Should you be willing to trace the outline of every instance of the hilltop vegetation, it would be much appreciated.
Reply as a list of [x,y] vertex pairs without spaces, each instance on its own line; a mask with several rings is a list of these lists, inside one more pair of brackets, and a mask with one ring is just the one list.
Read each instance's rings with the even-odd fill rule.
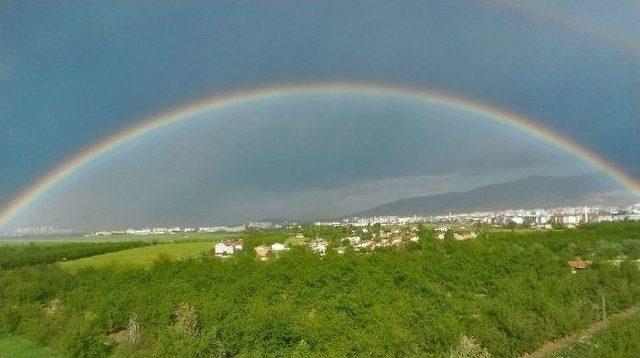
[[[465,212],[491,210],[513,207],[533,207],[570,206],[578,202],[587,203],[592,202],[605,193],[611,193],[616,188],[607,182],[603,173],[596,173],[577,176],[565,177],[531,176],[508,182],[484,186],[464,192],[455,192],[407,198],[384,204],[353,215],[356,216],[395,215],[411,215],[425,213],[445,214],[452,211],[457,212]],[[622,197],[621,203],[632,201],[633,197]]]
[[[343,256],[330,249],[324,258],[299,245],[266,263],[256,259],[252,246],[285,240],[292,234],[281,231],[247,233],[245,250],[229,258],[220,259],[207,255],[176,261],[161,258],[147,268],[132,265],[89,267],[71,271],[60,265],[36,266],[1,272],[2,296],[1,333],[22,336],[72,356],[185,356],[417,356],[422,355],[447,356],[471,341],[479,351],[499,356],[513,356],[536,349],[541,343],[567,334],[601,318],[603,294],[609,314],[640,303],[640,271],[635,260],[640,258],[640,223],[620,223],[546,232],[487,232],[477,239],[462,241],[434,239],[432,229],[421,228],[419,242],[367,252],[348,251]],[[340,229],[305,228],[308,235],[323,235],[333,244],[345,233]],[[591,268],[572,274],[566,262],[578,258],[594,261]],[[606,262],[612,259],[622,260],[618,266]]]

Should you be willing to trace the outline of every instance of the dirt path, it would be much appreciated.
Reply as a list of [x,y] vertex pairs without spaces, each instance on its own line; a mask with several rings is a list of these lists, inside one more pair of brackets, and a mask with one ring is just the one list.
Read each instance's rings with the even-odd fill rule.
[[607,327],[609,323],[612,319],[627,318],[635,313],[640,311],[640,305],[637,305],[610,316],[609,316],[606,321],[602,320],[592,324],[583,329],[566,336],[555,341],[549,341],[533,352],[524,354],[521,358],[539,358],[546,357],[559,349],[564,348],[572,344],[582,338],[582,337],[591,335]]

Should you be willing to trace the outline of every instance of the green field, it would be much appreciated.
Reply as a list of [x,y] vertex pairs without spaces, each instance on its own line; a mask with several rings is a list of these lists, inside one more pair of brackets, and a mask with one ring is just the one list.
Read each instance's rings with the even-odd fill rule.
[[89,267],[122,266],[122,265],[149,266],[154,262],[161,259],[175,260],[190,257],[196,257],[213,249],[213,243],[209,241],[201,241],[197,242],[171,243],[165,243],[125,250],[63,262],[59,264],[64,268],[74,269]]
[[122,242],[71,242],[51,243],[49,242],[36,244],[32,242],[24,245],[16,245],[5,243],[0,245],[0,269],[12,269],[42,264],[49,264],[61,261],[72,260],[87,257],[123,250],[150,245],[152,242],[130,241]]
[[16,336],[2,336],[0,339],[0,357],[7,358],[55,358],[62,357],[64,356],[48,347],[44,347],[24,338]]

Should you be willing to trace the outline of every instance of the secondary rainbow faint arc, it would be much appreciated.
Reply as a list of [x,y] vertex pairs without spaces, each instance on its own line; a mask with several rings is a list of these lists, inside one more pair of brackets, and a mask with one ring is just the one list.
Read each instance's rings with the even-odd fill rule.
[[596,169],[603,171],[615,181],[635,195],[640,197],[640,182],[615,165],[580,144],[522,116],[486,103],[475,101],[461,96],[433,90],[397,86],[362,83],[319,83],[315,84],[284,85],[264,87],[221,95],[205,100],[177,107],[168,112],[142,120],[138,124],[102,141],[62,164],[45,176],[34,185],[24,191],[6,206],[0,213],[0,230],[20,213],[40,198],[49,190],[88,164],[109,152],[145,134],[199,114],[258,101],[294,95],[313,94],[354,94],[383,97],[395,97],[442,105],[478,115],[489,120],[506,125],[549,143],[574,155]]

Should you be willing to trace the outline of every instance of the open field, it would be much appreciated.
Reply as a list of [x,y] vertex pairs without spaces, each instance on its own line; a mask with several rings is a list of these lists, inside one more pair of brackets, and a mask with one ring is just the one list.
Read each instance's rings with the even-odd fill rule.
[[[491,232],[476,239],[463,241],[434,239],[432,229],[419,229],[419,243],[340,255],[333,250],[345,233],[345,228],[303,228],[306,237],[324,236],[331,244],[324,258],[301,245],[265,262],[258,261],[252,249],[255,245],[286,240],[296,233],[280,231],[247,233],[245,249],[224,260],[198,253],[210,249],[212,242],[169,243],[126,250],[53,265],[40,265],[0,272],[2,303],[0,334],[15,335],[63,350],[69,356],[124,357],[174,356],[179,357],[238,356],[426,356],[447,357],[466,336],[496,357],[523,355],[553,341],[584,329],[602,318],[602,297],[606,297],[606,310],[609,316],[640,303],[640,271],[634,260],[640,259],[640,223],[589,225],[578,229],[541,232]],[[566,262],[581,258],[592,260],[593,265],[573,274]],[[156,260],[164,249],[173,257],[194,257],[180,260]],[[634,337],[621,331],[615,334],[621,345]],[[135,342],[124,339],[133,325],[138,336]],[[611,259],[621,260],[619,266],[607,263]]]
[[0,268],[5,269],[10,269],[40,264],[48,264],[60,261],[70,260],[117,251],[129,249],[149,245],[149,242],[131,241],[123,242],[100,242],[96,243],[84,242],[44,243],[39,244],[31,243],[27,245],[18,245],[4,244],[0,245]]
[[188,257],[196,257],[213,249],[213,243],[209,241],[199,241],[197,242],[171,243],[165,243],[136,248],[114,252],[63,262],[60,264],[63,268],[76,269],[87,267],[121,266],[125,265],[146,266],[150,266],[153,262],[161,259],[172,260],[182,259]]
[[0,357],[7,358],[41,358],[45,357],[50,358],[57,358],[64,356],[49,347],[44,347],[24,338],[16,336],[0,336]]

